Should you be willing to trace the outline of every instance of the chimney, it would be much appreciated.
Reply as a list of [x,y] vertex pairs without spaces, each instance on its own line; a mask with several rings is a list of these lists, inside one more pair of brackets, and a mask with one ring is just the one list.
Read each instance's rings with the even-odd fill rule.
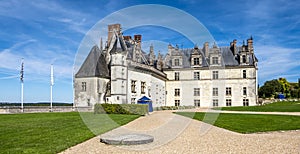
[[134,40],[139,43],[141,42],[142,36],[143,35],[134,35]]
[[230,48],[234,56],[235,55],[237,54],[237,46],[236,45],[237,41],[235,38],[232,43],[231,41],[231,47]]
[[107,39],[109,45],[111,40],[111,39],[114,34],[114,29],[116,31],[118,35],[121,33],[121,25],[119,24],[111,24],[113,25],[108,25],[108,41]]
[[248,40],[247,38],[247,43],[248,51],[251,53],[253,53],[253,42],[252,35]]
[[205,55],[206,58],[208,58],[209,54],[209,43],[207,42],[205,42],[203,46],[203,51]]
[[131,36],[123,36],[124,40],[128,41],[132,39]]

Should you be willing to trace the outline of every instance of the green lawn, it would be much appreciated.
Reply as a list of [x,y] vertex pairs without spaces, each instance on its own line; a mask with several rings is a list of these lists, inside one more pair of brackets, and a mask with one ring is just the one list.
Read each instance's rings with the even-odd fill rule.
[[[208,123],[218,127],[241,133],[247,133],[264,132],[268,131],[291,130],[296,130],[300,129],[300,116],[277,115],[269,115],[247,114],[239,114],[219,113],[221,114],[215,113],[209,113],[195,112],[197,113],[189,112],[176,112],[176,114],[189,117],[194,119]],[[204,116],[205,116],[205,120],[203,121]],[[213,121],[216,119],[215,124]]]
[[[260,106],[254,106],[236,107],[222,107],[221,110],[239,111],[249,111],[266,112],[300,112],[300,102],[277,102],[273,103]],[[219,109],[221,108],[217,108],[215,109]]]
[[[87,113],[69,112],[67,113],[43,113],[21,114],[10,114],[0,115],[1,122],[0,123],[0,153],[56,153],[89,139],[95,136],[95,134],[100,134],[127,123],[139,117],[136,115],[113,115],[99,114]],[[81,116],[86,120],[88,126],[82,121]],[[112,118],[116,122],[111,122]],[[91,128],[92,132],[87,128]]]

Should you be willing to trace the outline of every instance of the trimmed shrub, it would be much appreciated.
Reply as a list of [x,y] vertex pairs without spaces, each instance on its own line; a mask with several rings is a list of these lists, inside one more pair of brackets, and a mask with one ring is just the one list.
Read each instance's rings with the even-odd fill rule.
[[97,103],[94,107],[94,113],[97,114],[129,114],[140,115],[144,115],[148,114],[148,105],[146,104],[102,104]]

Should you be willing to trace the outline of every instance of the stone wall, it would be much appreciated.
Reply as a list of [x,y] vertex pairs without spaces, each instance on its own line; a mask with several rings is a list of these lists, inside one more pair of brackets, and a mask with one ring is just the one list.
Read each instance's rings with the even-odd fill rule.
[[[78,107],[74,108],[73,106],[53,106],[52,111],[53,112],[70,112],[74,111],[85,112],[91,112],[93,111],[91,107]],[[48,106],[26,106],[24,107],[24,111],[23,113],[35,113],[50,112],[50,107]],[[9,106],[2,106],[4,107],[0,107],[0,114],[7,114],[18,113],[22,113],[21,107]]]

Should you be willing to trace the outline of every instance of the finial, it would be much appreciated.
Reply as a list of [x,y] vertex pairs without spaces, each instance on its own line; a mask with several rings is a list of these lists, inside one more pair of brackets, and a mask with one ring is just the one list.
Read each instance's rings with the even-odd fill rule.
[[198,45],[196,43],[194,46],[194,49],[198,49]]
[[214,42],[213,47],[216,48],[217,48],[216,42]]

